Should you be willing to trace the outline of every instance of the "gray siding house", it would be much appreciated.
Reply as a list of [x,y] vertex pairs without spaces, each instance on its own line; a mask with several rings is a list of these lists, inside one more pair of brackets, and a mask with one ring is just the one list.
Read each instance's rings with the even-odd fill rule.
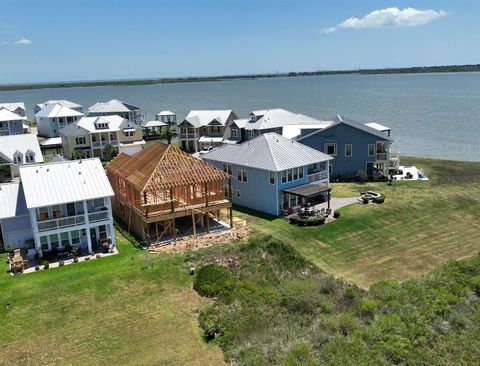
[[[301,189],[308,189],[310,193],[314,191],[318,197],[327,195],[330,190],[328,168],[329,162],[333,158],[319,151],[292,140],[283,137],[275,133],[267,133],[240,144],[231,144],[225,145],[206,154],[202,158],[208,163],[232,175],[232,202],[237,205],[249,208],[276,216],[280,215],[287,209],[305,204],[306,198],[302,196]],[[294,194],[289,193],[289,189],[296,189]]]
[[296,138],[296,140],[308,146],[323,152],[335,158],[335,159],[330,165],[330,175],[334,178],[348,178],[355,177],[359,171],[364,171],[370,177],[378,178],[382,176],[388,176],[390,170],[398,167],[398,156],[391,153],[391,145],[393,141],[390,137],[390,128],[375,123],[369,124],[364,124],[338,116],[330,126],[314,131],[304,130],[302,135]]

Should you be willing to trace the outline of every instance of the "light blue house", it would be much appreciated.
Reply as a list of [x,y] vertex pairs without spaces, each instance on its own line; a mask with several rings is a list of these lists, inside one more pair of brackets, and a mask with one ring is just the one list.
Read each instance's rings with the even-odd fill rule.
[[296,141],[323,152],[335,158],[330,165],[330,175],[332,178],[350,178],[354,177],[361,171],[365,172],[368,177],[379,178],[388,176],[389,171],[398,167],[398,155],[391,153],[391,145],[393,141],[390,136],[390,128],[375,123],[363,124],[337,115],[330,125],[324,128],[315,130],[302,129],[300,135],[295,137]]
[[225,145],[206,154],[202,158],[208,163],[232,175],[232,200],[234,204],[277,216],[281,215],[287,209],[304,205],[308,202],[319,200],[326,200],[330,198],[329,175],[329,162],[333,158],[324,153],[274,133],[266,133],[240,144]]

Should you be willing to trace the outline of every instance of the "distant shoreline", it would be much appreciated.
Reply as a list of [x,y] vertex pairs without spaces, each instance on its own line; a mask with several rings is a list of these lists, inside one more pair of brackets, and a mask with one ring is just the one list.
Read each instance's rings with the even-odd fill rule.
[[15,84],[7,85],[0,85],[0,91],[25,90],[55,88],[90,87],[103,86],[124,86],[143,85],[162,84],[194,82],[226,81],[239,79],[248,80],[270,78],[312,76],[337,75],[349,74],[355,75],[395,74],[434,73],[473,72],[480,72],[480,64],[473,64],[471,65],[432,66],[420,67],[394,68],[348,70],[326,71],[291,72],[285,73],[253,74],[216,76],[196,77],[160,78],[156,78],[129,80],[111,80],[89,81],[58,82],[50,83]]

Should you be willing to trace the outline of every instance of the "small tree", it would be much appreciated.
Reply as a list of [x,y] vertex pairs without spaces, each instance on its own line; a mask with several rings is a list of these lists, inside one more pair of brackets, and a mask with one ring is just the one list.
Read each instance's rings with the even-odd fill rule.
[[162,128],[160,132],[160,139],[165,140],[166,140],[169,145],[171,144],[172,139],[177,137],[178,135],[177,131],[176,130],[171,128],[168,126],[169,127]]
[[114,151],[114,147],[111,144],[107,143],[104,147],[103,149],[104,157],[107,160],[111,160]]
[[85,152],[82,150],[76,150],[74,154],[74,159],[81,159],[85,158]]

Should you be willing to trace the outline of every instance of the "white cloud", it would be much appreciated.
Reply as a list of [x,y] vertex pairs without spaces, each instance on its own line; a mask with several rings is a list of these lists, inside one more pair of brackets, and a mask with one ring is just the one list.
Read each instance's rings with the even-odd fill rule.
[[31,40],[24,38],[21,39],[14,42],[15,45],[30,45],[34,43]]
[[423,25],[445,16],[449,14],[449,13],[442,10],[437,11],[432,9],[420,10],[413,8],[398,9],[397,7],[385,8],[387,9],[374,10],[362,18],[352,17],[345,20],[334,27],[324,28],[323,33],[327,34],[335,32],[337,28],[352,29],[372,28],[393,27],[411,27]]
[[331,27],[327,28],[325,28],[321,31],[325,34],[329,34],[332,33],[336,31],[336,27]]

